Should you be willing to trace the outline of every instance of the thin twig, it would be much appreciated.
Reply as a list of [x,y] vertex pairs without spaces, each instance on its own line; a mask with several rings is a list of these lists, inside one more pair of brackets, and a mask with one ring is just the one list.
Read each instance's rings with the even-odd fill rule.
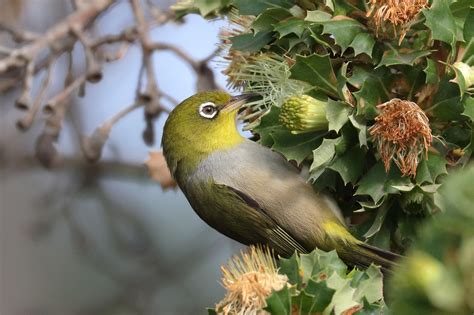
[[89,5],[73,13],[63,21],[59,23],[48,31],[42,36],[37,38],[29,44],[15,50],[7,57],[0,60],[0,73],[3,73],[12,68],[22,67],[35,58],[41,51],[49,46],[55,41],[59,41],[70,33],[72,25],[77,25],[86,26],[102,12],[118,0],[96,0],[89,2]]

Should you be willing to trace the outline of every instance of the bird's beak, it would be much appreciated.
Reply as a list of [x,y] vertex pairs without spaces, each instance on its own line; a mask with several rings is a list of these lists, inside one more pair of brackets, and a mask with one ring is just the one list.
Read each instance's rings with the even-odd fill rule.
[[244,104],[251,98],[257,96],[257,94],[253,93],[245,93],[247,94],[242,94],[237,96],[233,96],[230,101],[230,102],[224,105],[221,111],[227,113],[233,112],[234,111],[238,109]]

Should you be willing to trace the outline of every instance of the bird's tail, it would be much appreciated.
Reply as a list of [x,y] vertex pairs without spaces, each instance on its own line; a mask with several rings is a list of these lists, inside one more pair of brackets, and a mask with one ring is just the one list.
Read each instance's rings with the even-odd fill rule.
[[340,252],[341,257],[350,263],[362,267],[367,267],[373,263],[382,267],[385,271],[390,270],[397,265],[397,262],[402,256],[389,251],[384,250],[367,244],[359,241],[355,243],[348,243],[340,249],[341,253]]

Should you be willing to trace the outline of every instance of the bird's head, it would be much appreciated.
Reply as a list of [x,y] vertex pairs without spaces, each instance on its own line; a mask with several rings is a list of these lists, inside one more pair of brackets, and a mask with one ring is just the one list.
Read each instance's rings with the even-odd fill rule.
[[199,161],[216,151],[228,149],[242,142],[243,140],[236,127],[236,117],[238,110],[251,95],[232,96],[226,92],[220,91],[212,91],[198,93],[188,98],[178,105],[174,109],[170,114],[165,124],[162,143],[164,152],[169,166],[173,173],[178,162],[195,166]]

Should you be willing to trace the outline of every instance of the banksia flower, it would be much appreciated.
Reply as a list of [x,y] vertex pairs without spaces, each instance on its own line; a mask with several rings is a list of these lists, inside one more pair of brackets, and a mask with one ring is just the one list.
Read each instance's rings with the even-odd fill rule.
[[370,0],[369,10],[366,17],[370,17],[375,25],[377,34],[380,32],[385,33],[387,27],[391,27],[393,31],[393,35],[399,35],[399,42],[402,41],[415,18],[422,9],[428,6],[428,0]]
[[262,309],[266,307],[266,299],[271,295],[272,291],[277,291],[282,289],[288,282],[287,276],[279,274],[276,265],[274,258],[271,252],[268,248],[257,247],[251,246],[247,252],[242,252],[240,257],[235,255],[229,262],[228,265],[222,267],[223,280],[223,285],[226,289],[227,293],[223,299],[216,305],[216,310],[218,314],[237,314],[241,315],[258,314],[269,314]]
[[[230,79],[244,87],[245,92],[255,93],[261,96],[259,100],[247,103],[247,107],[251,109],[252,116],[257,116],[267,110],[271,105],[281,106],[286,99],[293,95],[300,95],[311,88],[308,84],[290,78],[290,61],[281,56],[274,54],[260,54],[246,58],[246,63],[242,63],[237,67],[233,68],[232,72],[228,73]],[[252,117],[244,117],[244,119],[251,119]]]
[[390,163],[393,160],[404,176],[410,176],[415,177],[420,155],[424,154],[426,159],[428,150],[432,142],[432,136],[428,118],[420,107],[415,103],[398,99],[391,99],[393,100],[377,106],[382,112],[375,118],[375,124],[369,129],[370,133],[373,138],[386,170],[388,172],[390,168]]
[[301,96],[295,96],[291,97],[283,103],[279,118],[281,123],[293,133],[297,134],[302,133],[321,130],[326,130],[328,127],[328,122],[326,116],[326,102],[315,99],[307,95],[303,95]]
[[239,71],[241,65],[247,63],[247,59],[250,58],[251,54],[247,52],[243,52],[238,50],[232,49],[232,38],[249,32],[251,25],[254,20],[254,17],[245,15],[239,15],[238,10],[236,9],[231,9],[228,15],[229,22],[229,26],[221,29],[219,33],[219,37],[221,41],[218,51],[223,53],[222,55],[223,61],[221,62],[225,68],[222,72],[224,74],[228,77],[228,85],[233,88],[239,88],[243,86],[245,82],[233,77],[233,74]]

